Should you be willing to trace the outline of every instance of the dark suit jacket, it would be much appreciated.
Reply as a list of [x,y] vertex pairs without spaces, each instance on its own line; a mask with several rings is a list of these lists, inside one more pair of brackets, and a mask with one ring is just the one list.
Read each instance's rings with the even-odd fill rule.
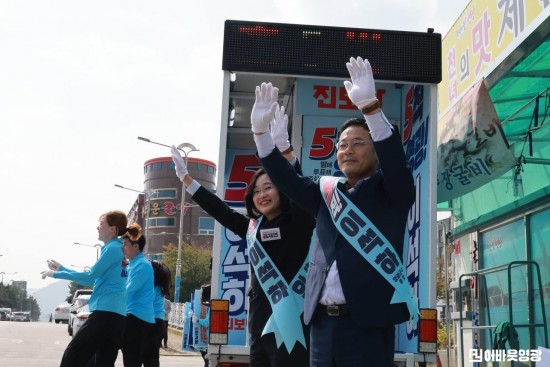
[[[405,303],[389,305],[394,289],[340,234],[334,225],[317,183],[306,177],[299,176],[276,148],[271,154],[261,160],[273,183],[293,201],[316,216],[317,221],[316,226],[317,240],[310,263],[306,286],[304,321],[309,324],[319,300],[324,283],[331,265],[336,258],[341,283],[348,308],[354,321],[362,327],[376,327],[394,325],[408,320],[408,311]],[[353,189],[349,190],[342,184],[338,187],[364,213],[392,244],[398,254],[402,257],[404,233],[408,212],[415,198],[415,188],[411,172],[407,164],[399,134],[396,130],[390,138],[374,143],[379,161],[379,170],[372,177],[359,181]]]

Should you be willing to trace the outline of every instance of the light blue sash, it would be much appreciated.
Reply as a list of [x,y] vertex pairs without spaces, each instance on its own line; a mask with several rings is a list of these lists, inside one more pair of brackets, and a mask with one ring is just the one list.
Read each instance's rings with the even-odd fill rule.
[[345,182],[344,178],[322,176],[319,181],[321,192],[335,226],[341,234],[360,255],[372,266],[396,289],[390,304],[406,302],[410,316],[410,321],[415,325],[419,318],[418,300],[414,297],[412,289],[406,278],[404,267],[400,258],[391,244],[369,219],[337,187],[338,182]]
[[306,347],[301,318],[303,312],[306,275],[309,262],[309,254],[306,258],[300,269],[289,286],[285,279],[257,239],[256,234],[263,216],[257,220],[251,219],[246,236],[249,254],[249,259],[258,280],[271,305],[272,313],[263,330],[262,335],[273,332],[275,336],[278,348],[283,342],[289,354],[297,341]]

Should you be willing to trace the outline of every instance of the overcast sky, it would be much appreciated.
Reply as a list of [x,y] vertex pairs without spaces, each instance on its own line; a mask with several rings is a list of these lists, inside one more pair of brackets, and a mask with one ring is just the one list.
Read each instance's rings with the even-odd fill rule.
[[349,0],[206,1],[202,2],[173,1],[148,1],[0,0],[0,204],[0,273],[4,272],[4,284],[14,280],[27,280],[29,288],[40,288],[55,280],[42,280],[39,273],[46,268],[46,259],[54,258],[66,266],[75,268],[94,265],[96,254],[95,248],[73,245],[74,241],[92,245],[97,243],[97,219],[100,214],[112,209],[129,210],[136,197],[135,193],[114,187],[118,184],[139,190],[143,189],[143,163],[149,159],[170,154],[168,149],[136,140],[139,135],[168,144],[191,142],[201,151],[190,156],[211,160],[217,165],[221,111],[223,25],[226,19],[413,31],[425,31],[430,27],[444,36],[467,4],[468,0],[417,0],[413,2],[398,0],[371,1]]

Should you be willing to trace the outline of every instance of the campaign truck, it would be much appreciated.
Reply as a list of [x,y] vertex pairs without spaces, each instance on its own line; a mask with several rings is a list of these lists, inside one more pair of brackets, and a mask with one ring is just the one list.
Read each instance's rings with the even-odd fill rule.
[[[343,81],[350,78],[345,64],[352,57],[362,56],[370,61],[377,88],[377,96],[389,121],[399,129],[416,185],[416,201],[410,210],[404,240],[403,266],[422,315],[419,324],[404,323],[397,327],[395,361],[405,366],[435,361],[436,345],[436,180],[436,153],[437,85],[441,79],[441,36],[429,28],[426,33],[226,20],[225,24],[223,58],[223,98],[220,131],[220,153],[218,163],[217,191],[222,200],[235,210],[244,212],[243,198],[251,177],[260,166],[251,132],[250,117],[255,98],[255,88],[263,82],[270,82],[279,89],[279,103],[284,106],[289,118],[289,133],[294,152],[301,162],[304,175],[316,180],[323,176],[342,176],[336,157],[336,144],[341,124],[350,117],[363,117],[347,96]],[[208,355],[212,366],[249,366],[247,324],[249,264],[246,240],[216,223],[213,249],[210,329]]]

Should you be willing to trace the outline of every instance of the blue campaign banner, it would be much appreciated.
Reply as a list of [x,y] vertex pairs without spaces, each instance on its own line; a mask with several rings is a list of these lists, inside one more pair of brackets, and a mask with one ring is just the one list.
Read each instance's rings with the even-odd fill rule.
[[[431,211],[436,209],[431,207],[435,200],[431,198],[434,194],[430,188],[432,184],[430,167],[435,165],[432,158],[433,149],[430,145],[431,137],[435,137],[436,116],[430,114],[433,109],[430,103],[430,87],[421,85],[405,85],[402,90],[404,104],[402,108],[404,112],[401,129],[406,156],[411,167],[416,187],[416,200],[410,210],[405,235],[403,262],[406,269],[407,277],[418,300],[420,308],[427,308],[435,306],[430,298],[434,298],[433,291],[435,291],[435,274],[430,271],[434,265],[430,263],[430,245],[432,241],[430,234]],[[418,347],[418,330],[416,325],[407,322],[398,326],[398,341],[399,349],[405,352],[416,352]],[[434,279],[429,278],[433,275]]]
[[183,320],[184,320],[182,332],[182,345],[181,349],[183,350],[187,350],[192,351],[192,350],[189,346],[191,337],[190,332],[190,325],[191,321],[189,315],[190,310],[191,312],[192,306],[190,302],[186,302],[184,307],[184,311]]
[[[206,347],[205,338],[201,338],[201,335],[205,334],[205,327],[193,322],[192,326],[193,342],[193,346],[196,351],[202,348]],[[202,290],[198,289],[194,291],[193,310],[194,316],[200,319],[206,317],[205,306],[201,304]]]
[[[246,240],[238,236],[229,230],[222,227],[220,264],[217,294],[220,298],[230,300],[228,345],[241,346],[246,345],[247,308],[247,295],[249,263]],[[231,207],[236,210],[241,210],[244,214],[244,195],[253,175],[261,166],[254,150],[234,150],[228,149],[226,153],[224,184],[221,198]]]
[[[351,102],[347,96],[342,80],[299,78],[297,82],[297,96],[296,111],[298,115],[302,115],[302,153],[300,158],[304,175],[316,180],[321,176],[325,175],[342,176],[337,164],[336,153],[336,143],[338,139],[340,126],[348,119],[354,117],[361,118],[362,114],[358,110]],[[401,120],[401,91],[393,85],[382,83],[377,83],[377,95],[382,104],[386,116],[392,124],[399,125]]]
[[[342,80],[302,78],[298,78],[296,83],[297,87],[297,95],[296,112],[298,115],[321,116],[328,116],[345,117],[344,119],[355,117],[361,118],[362,115],[349,99]],[[399,121],[401,114],[401,94],[400,89],[393,84],[381,83],[376,83],[377,93],[377,97],[383,108],[387,118],[391,121]]]

